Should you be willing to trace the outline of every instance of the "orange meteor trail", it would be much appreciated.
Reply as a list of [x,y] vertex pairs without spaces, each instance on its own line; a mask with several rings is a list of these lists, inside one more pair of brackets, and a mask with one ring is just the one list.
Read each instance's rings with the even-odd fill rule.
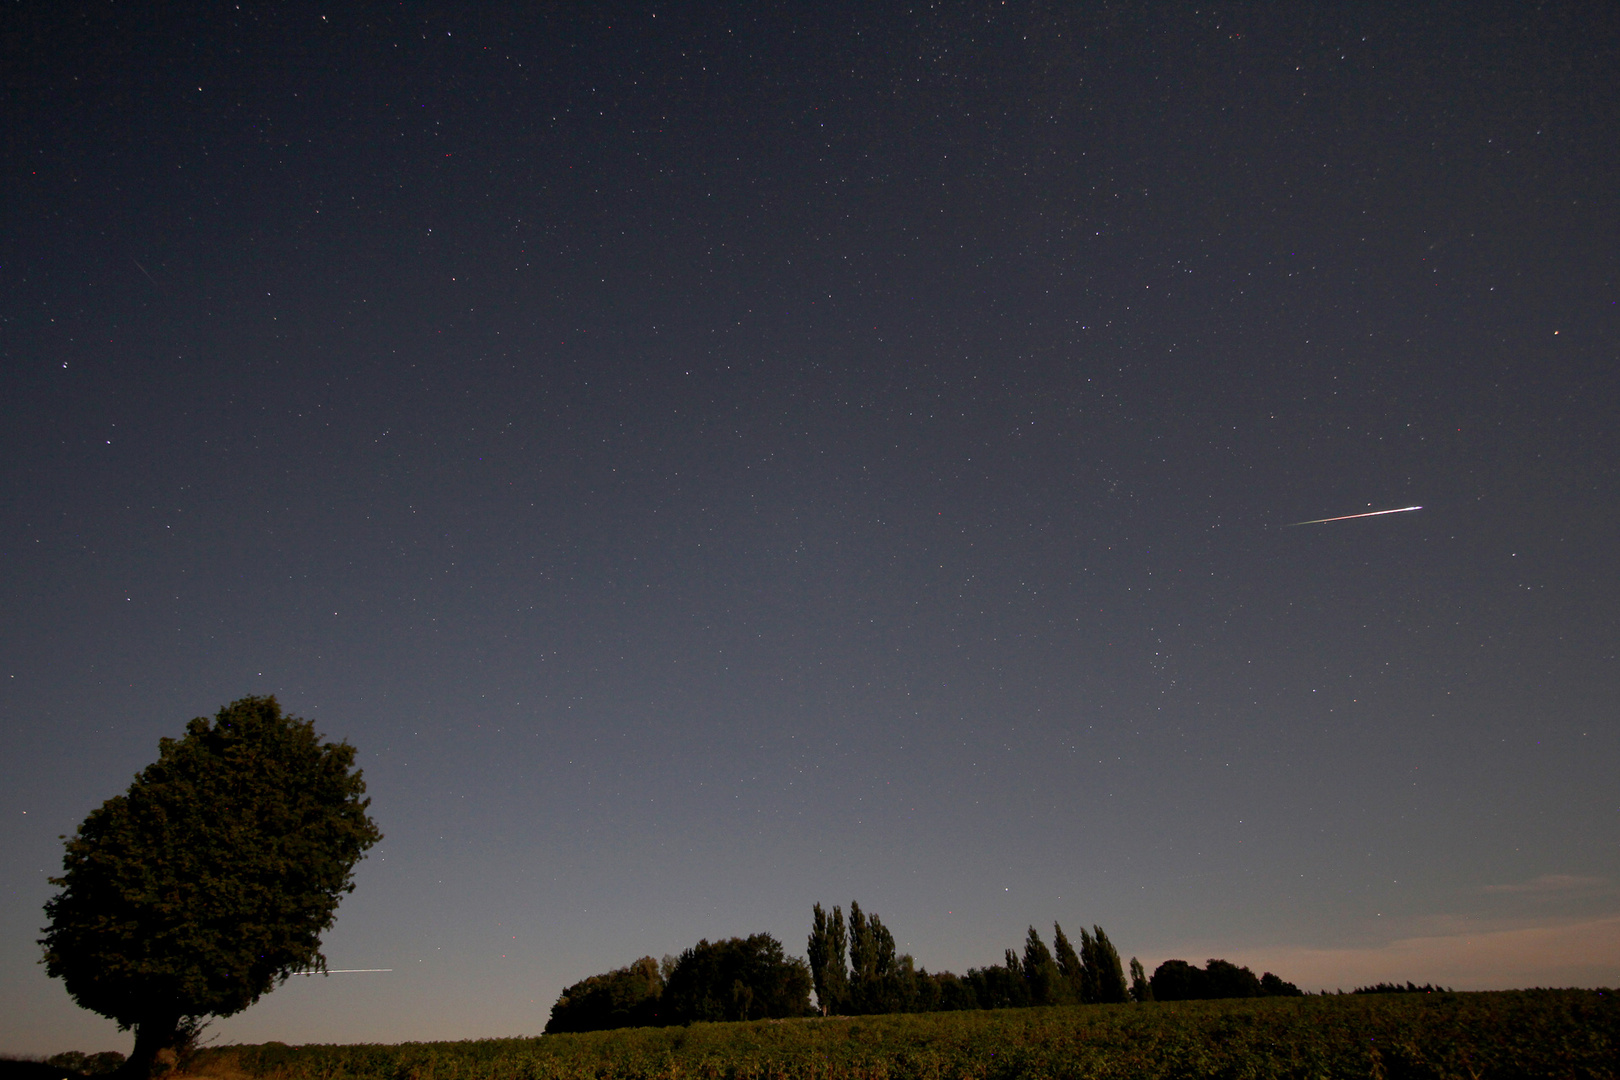
[[1382,515],[1415,511],[1423,509],[1423,506],[1410,506],[1410,507],[1391,509],[1333,517],[1293,523],[1284,527],[1292,527],[1310,524],[1326,523]]

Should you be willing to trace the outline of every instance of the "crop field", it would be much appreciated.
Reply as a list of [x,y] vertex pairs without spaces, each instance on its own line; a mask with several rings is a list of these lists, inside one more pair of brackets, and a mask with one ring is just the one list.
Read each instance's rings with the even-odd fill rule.
[[1041,1008],[713,1024],[462,1042],[389,1045],[239,1046],[205,1050],[187,1070],[194,1075],[257,1080],[581,1080],[588,1078],[742,1078],[808,1080],[995,1080],[999,1078],[1302,1078],[1434,1078],[1438,1080],[1620,1077],[1620,1006],[1611,990],[1531,990],[1481,993],[1355,995]]

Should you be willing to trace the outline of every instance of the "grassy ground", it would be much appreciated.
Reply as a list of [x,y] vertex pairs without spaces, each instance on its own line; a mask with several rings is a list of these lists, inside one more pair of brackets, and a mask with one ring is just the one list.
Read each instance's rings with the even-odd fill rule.
[[536,1038],[367,1046],[244,1046],[206,1050],[189,1071],[221,1080],[538,1080],[732,1078],[811,1080],[996,1080],[1000,1078],[1298,1078],[1364,1078],[1458,1080],[1620,1077],[1620,1005],[1611,991],[1536,991],[1343,996],[1005,1010],[650,1028]]

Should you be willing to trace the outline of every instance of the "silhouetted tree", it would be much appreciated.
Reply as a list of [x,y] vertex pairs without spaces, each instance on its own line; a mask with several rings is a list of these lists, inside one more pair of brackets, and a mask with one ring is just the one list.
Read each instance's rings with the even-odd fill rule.
[[1067,986],[1069,999],[1076,1002],[1084,1001],[1083,993],[1086,982],[1083,963],[1059,925],[1054,922],[1054,943],[1053,950],[1058,968]]
[[1082,930],[1082,944],[1080,952],[1084,973],[1082,984],[1082,1002],[1090,1004],[1124,1003],[1130,999],[1121,961],[1117,951],[1101,927],[1093,925],[1094,934]]
[[[925,1012],[947,1011],[978,1008],[977,1000],[961,978],[950,972],[932,973],[921,967],[913,973],[910,982],[912,990],[907,1007],[908,1011]],[[910,967],[910,957],[901,957],[901,969]]]
[[867,916],[860,908],[858,902],[852,901],[849,922],[849,989],[850,1011],[867,1014],[891,1011],[894,986],[892,978],[896,970],[895,943],[892,935],[876,915]]
[[[124,1054],[114,1051],[106,1051],[88,1055],[78,1051],[68,1051],[46,1058],[44,1064],[54,1069],[91,1077],[105,1076],[114,1073],[126,1061]],[[61,1080],[58,1076],[52,1080]]]
[[926,978],[926,970],[919,971],[911,954],[901,954],[896,958],[891,972],[882,984],[881,1003],[883,1012],[912,1012],[923,1011],[921,982]]
[[1022,976],[1021,964],[1016,953],[1007,949],[1004,965],[992,965],[982,968],[970,968],[963,981],[972,992],[979,1008],[990,1009],[1017,1007],[1028,1004],[1028,992]]
[[1211,959],[1206,962],[1205,970],[1208,986],[1207,996],[1211,998],[1244,998],[1261,996],[1260,981],[1248,967],[1241,967],[1224,960]]
[[1150,987],[1154,999],[1161,1002],[1200,999],[1208,997],[1206,990],[1207,981],[1203,971],[1183,960],[1171,959],[1159,964],[1151,978]]
[[1304,992],[1293,983],[1284,981],[1278,976],[1267,971],[1260,977],[1260,988],[1263,996],[1304,996]]
[[818,902],[813,908],[813,923],[807,951],[817,1001],[824,1016],[846,1011],[849,994],[849,977],[846,959],[847,936],[842,910],[835,904],[832,916],[829,920]]
[[1032,1004],[1039,1005],[1059,1004],[1068,999],[1067,986],[1056,962],[1033,926],[1029,926],[1022,961],[1022,973]]
[[689,1023],[696,1021],[734,1021],[810,1015],[811,974],[805,960],[786,956],[780,942],[767,933],[709,943],[706,939],[682,953],[665,983],[660,1009],[664,1022]]
[[[1261,982],[1250,969],[1219,959],[1210,959],[1202,970],[1180,960],[1170,960],[1160,964],[1152,976],[1151,987],[1154,998],[1161,1001],[1253,997],[1261,996],[1264,992]],[[1277,979],[1278,985],[1290,986]]]
[[658,961],[647,955],[626,967],[590,977],[566,988],[553,1005],[550,1018],[544,1029],[546,1033],[581,1032],[657,1024],[659,1020],[659,1005],[664,986]]
[[79,1004],[136,1031],[134,1050],[121,1072],[134,1080],[149,1076],[160,1055],[193,1040],[205,1017],[239,1013],[295,971],[324,967],[319,936],[332,925],[340,897],[353,889],[352,871],[364,852],[382,837],[370,817],[352,746],[322,742],[310,722],[283,715],[274,697],[247,697],[221,709],[212,722],[200,716],[189,722],[183,739],[161,739],[159,759],[137,775],[129,790],[92,811],[67,843],[59,893],[46,904],[45,967]]
[[1133,957],[1130,963],[1130,976],[1131,980],[1130,993],[1131,998],[1134,1002],[1141,1003],[1154,1000],[1153,989],[1138,958]]
[[857,901],[851,901],[848,930],[849,943],[848,948],[850,1005],[854,1011],[860,1011],[863,980],[869,980],[875,976],[876,964],[874,945],[867,917]]

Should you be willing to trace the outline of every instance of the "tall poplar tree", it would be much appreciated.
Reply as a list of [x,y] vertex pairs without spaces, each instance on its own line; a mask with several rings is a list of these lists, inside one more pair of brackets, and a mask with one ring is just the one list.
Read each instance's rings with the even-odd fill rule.
[[1134,956],[1130,962],[1130,976],[1131,980],[1130,993],[1131,999],[1138,1003],[1150,1002],[1154,1000],[1151,984],[1139,959]]
[[1123,1003],[1129,1000],[1128,989],[1121,960],[1117,951],[1100,926],[1093,925],[1094,935],[1082,930],[1081,958],[1085,971],[1083,1001],[1087,1003]]
[[1063,1003],[1068,995],[1064,992],[1067,987],[1058,966],[1034,927],[1029,926],[1022,959],[1022,976],[1028,988],[1032,1004],[1047,1005]]
[[823,1015],[830,1015],[846,1011],[849,991],[849,978],[846,960],[847,935],[841,908],[835,904],[830,920],[820,904],[816,903],[813,908],[813,923],[807,950],[817,1000]]
[[855,1012],[864,1011],[863,983],[870,978],[875,968],[874,945],[867,917],[856,900],[852,901],[849,919],[848,935],[849,939],[848,947],[850,1004]]
[[1084,1002],[1085,973],[1081,959],[1062,930],[1060,924],[1054,922],[1054,943],[1055,961],[1069,991],[1070,998],[1076,1002]]
[[875,914],[869,916],[860,909],[858,902],[852,900],[849,921],[849,998],[853,1012],[864,1013],[882,1012],[893,1006],[890,983],[896,970],[895,942],[892,934]]

